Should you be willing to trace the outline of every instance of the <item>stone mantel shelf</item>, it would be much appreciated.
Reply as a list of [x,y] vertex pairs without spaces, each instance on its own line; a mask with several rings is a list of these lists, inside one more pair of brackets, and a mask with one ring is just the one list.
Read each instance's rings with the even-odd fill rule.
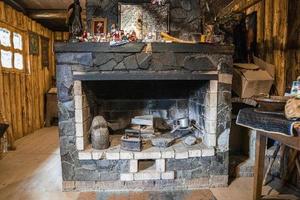
[[99,80],[105,81],[110,80],[121,80],[119,81],[126,80],[180,80],[218,80],[218,73],[217,71],[213,73],[211,72],[196,72],[192,73],[188,72],[166,71],[158,73],[154,71],[150,71],[122,72],[118,72],[114,71],[110,72],[79,72],[75,71],[73,76],[74,80],[92,80],[90,81]]
[[[86,42],[82,43],[55,43],[55,52],[57,53],[76,52],[80,53],[81,52],[93,52],[114,53],[138,53],[142,51],[147,44],[145,43],[129,43],[121,46],[113,47],[110,46],[109,43],[101,43]],[[228,54],[232,55],[234,50],[234,46],[225,45],[205,44],[207,43],[199,44],[192,44],[170,43],[151,43],[152,51],[150,52],[155,53],[169,52],[180,53],[196,53],[211,54],[209,53],[218,54]]]

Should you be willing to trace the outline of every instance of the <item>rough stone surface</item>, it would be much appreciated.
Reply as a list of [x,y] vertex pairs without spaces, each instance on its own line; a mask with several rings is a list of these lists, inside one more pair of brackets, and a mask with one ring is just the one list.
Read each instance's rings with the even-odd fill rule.
[[90,53],[59,53],[57,54],[56,55],[57,63],[60,64],[79,64],[85,66],[92,66],[92,54]]
[[[175,45],[165,48],[166,52],[159,49],[151,54],[141,53],[125,53],[117,52],[93,53],[92,57],[90,53],[75,53],[67,58],[58,55],[57,76],[60,146],[60,151],[62,163],[63,181],[70,181],[68,188],[89,188],[93,187],[100,189],[122,188],[126,190],[153,188],[170,188],[185,189],[216,184],[223,185],[228,174],[228,132],[230,128],[231,96],[231,85],[223,83],[214,83],[214,91],[210,91],[212,85],[207,81],[200,81],[198,86],[194,84],[186,85],[193,89],[183,90],[186,86],[166,87],[156,87],[155,91],[147,91],[151,96],[152,94],[157,98],[150,98],[146,95],[144,99],[140,100],[141,95],[135,89],[129,100],[107,100],[111,94],[123,95],[132,90],[118,90],[114,84],[114,90],[108,87],[104,87],[99,90],[99,84],[92,86],[90,82],[82,81],[82,85],[91,107],[99,103],[98,109],[90,109],[90,115],[94,116],[99,114],[112,119],[117,119],[121,116],[126,119],[133,116],[151,114],[164,118],[169,126],[173,121],[181,117],[188,117],[197,121],[200,127],[213,127],[217,142],[217,146],[210,149],[194,149],[186,145],[163,148],[156,148],[155,152],[147,152],[150,156],[141,152],[136,156],[129,152],[115,152],[121,160],[110,160],[99,154],[93,154],[92,149],[87,155],[88,160],[79,160],[79,156],[88,150],[80,152],[76,149],[74,91],[73,87],[74,83],[73,69],[83,72],[94,72],[108,74],[115,70],[124,73],[129,73],[133,71],[160,73],[171,71],[176,72],[181,72],[189,74],[206,69],[213,70],[220,70],[225,74],[230,74],[231,60],[228,56],[217,53],[210,55],[202,54],[203,48],[197,52],[185,52],[186,49]],[[129,174],[129,159],[166,159],[166,173],[175,171],[174,180],[161,180],[163,174],[159,174],[159,180],[151,181],[134,181],[124,182],[120,181],[121,174]],[[185,2],[176,2],[177,9],[185,12],[176,18],[184,24],[188,20],[198,19],[194,12],[194,0],[189,0]],[[134,88],[139,87],[144,90],[144,85],[139,82]],[[217,113],[218,120],[211,120],[216,117],[210,111]],[[97,93],[98,101],[94,91],[101,91]],[[109,158],[116,158],[112,154]],[[180,84],[189,84],[185,81]],[[122,179],[131,179],[129,176]],[[205,121],[211,121],[210,125]],[[90,160],[95,156],[96,160]],[[215,148],[217,152],[215,157]]]
[[195,144],[197,139],[193,136],[189,136],[185,138],[184,141],[185,144],[191,146]]
[[188,69],[189,70],[194,71],[198,70],[203,71],[210,71],[217,70],[217,67],[213,64],[209,58],[201,56],[187,56],[184,60],[184,67]]
[[124,63],[126,67],[126,69],[131,70],[135,70],[139,68],[136,58],[136,57],[137,56],[134,55],[130,56],[124,59]]
[[136,57],[139,67],[139,68],[143,69],[147,69],[149,68],[152,56],[151,54],[145,53],[139,53],[141,54],[137,54]]

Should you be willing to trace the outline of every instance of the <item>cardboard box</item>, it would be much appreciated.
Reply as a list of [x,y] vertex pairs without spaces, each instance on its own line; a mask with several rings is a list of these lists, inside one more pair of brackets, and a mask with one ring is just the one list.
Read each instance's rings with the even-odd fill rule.
[[249,98],[255,95],[258,95],[262,93],[269,94],[271,87],[274,82],[275,70],[275,66],[265,62],[261,59],[254,57],[254,64],[248,63],[238,63],[234,64],[233,77],[233,83],[232,88],[234,92],[242,98]]

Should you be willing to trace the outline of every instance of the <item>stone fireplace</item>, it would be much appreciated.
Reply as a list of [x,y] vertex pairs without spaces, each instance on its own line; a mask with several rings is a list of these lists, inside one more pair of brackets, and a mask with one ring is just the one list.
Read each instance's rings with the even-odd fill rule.
[[[228,179],[228,160],[231,105],[231,87],[232,47],[204,44],[178,44],[156,43],[149,44],[139,43],[132,43],[117,47],[111,47],[105,43],[79,43],[77,44],[57,44],[56,48],[57,66],[57,79],[59,114],[60,146],[64,190],[89,191],[111,191],[189,189],[208,187],[226,186]],[[153,146],[147,142],[143,142],[143,148],[141,152],[127,151],[120,148],[120,138],[132,118],[142,115],[149,115],[161,120],[170,127],[180,118],[186,117],[193,121],[202,130],[197,132],[202,141],[190,146],[184,144],[180,139],[170,146],[165,148]],[[103,150],[96,150],[91,147],[90,136],[90,128],[92,119],[100,114],[111,124],[110,135],[110,148]]]

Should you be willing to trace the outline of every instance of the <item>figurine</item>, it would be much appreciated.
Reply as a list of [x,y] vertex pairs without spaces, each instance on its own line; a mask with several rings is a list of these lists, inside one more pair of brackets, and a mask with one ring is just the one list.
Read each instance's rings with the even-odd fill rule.
[[72,42],[76,42],[80,41],[76,38],[81,36],[83,32],[83,28],[82,24],[81,15],[82,9],[80,5],[80,1],[78,0],[74,0],[74,4],[73,2],[68,8],[68,13],[66,22],[67,22],[69,29],[70,37],[70,41]]

